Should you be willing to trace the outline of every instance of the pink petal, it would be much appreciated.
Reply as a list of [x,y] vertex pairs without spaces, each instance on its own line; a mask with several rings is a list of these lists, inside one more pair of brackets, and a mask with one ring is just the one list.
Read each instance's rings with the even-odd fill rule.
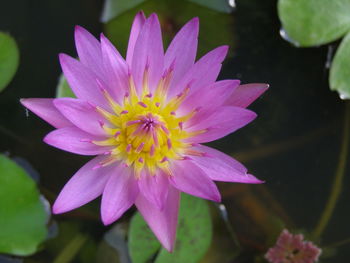
[[184,76],[177,84],[170,87],[168,97],[171,98],[177,95],[185,88],[189,86],[190,88],[190,93],[195,92],[199,88],[208,86],[214,83],[219,73],[221,68],[221,64],[224,59],[226,55],[228,50],[228,46],[220,46],[205,55],[190,68]]
[[231,157],[219,151],[209,147],[203,145],[199,145],[191,148],[202,153],[205,156],[189,156],[197,165],[202,168],[205,172],[212,180],[219,181],[231,182],[246,183],[251,183],[253,184],[262,183],[264,182],[247,173],[247,169],[240,163]]
[[199,18],[194,18],[181,28],[181,29],[176,35],[170,44],[165,54],[164,63],[164,67],[166,70],[173,66],[174,67],[172,80],[171,81],[172,85],[176,86],[179,80],[189,69],[194,63],[196,56],[198,40],[199,22]]
[[102,66],[102,57],[100,44],[96,38],[90,33],[85,29],[79,26],[75,26],[75,43],[80,62],[90,69],[97,75],[101,78],[104,78],[104,74]]
[[239,86],[240,80],[222,80],[215,83],[207,87],[199,89],[188,96],[185,100],[181,105],[179,109],[184,115],[194,109],[199,109],[199,112],[189,121],[192,123],[197,123],[200,118],[208,117],[212,112],[217,110],[218,107],[223,105],[227,99],[235,90]]
[[154,205],[159,209],[162,210],[164,207],[164,203],[167,197],[168,193],[169,182],[167,177],[166,175],[162,173],[155,175],[151,175],[147,173],[144,173],[138,181],[140,191],[146,199]]
[[112,97],[118,102],[121,102],[127,90],[129,84],[128,71],[128,66],[123,58],[117,50],[109,40],[101,33],[101,44],[104,70],[105,70],[107,78],[108,86],[107,90]]
[[130,66],[132,65],[133,55],[136,42],[140,32],[146,20],[144,13],[141,10],[135,17],[133,22],[129,38],[129,40],[126,57],[127,64]]
[[103,119],[101,115],[97,112],[95,107],[88,103],[84,101],[78,99],[70,98],[60,98],[54,100],[54,104],[59,111],[69,120],[76,126],[82,130],[91,134],[99,136],[105,136],[106,134],[102,128],[100,123]]
[[91,70],[75,59],[69,56],[64,54],[60,54],[59,56],[62,69],[65,76],[69,84],[76,96],[80,99],[88,101],[94,104],[99,106],[108,107],[106,100],[103,95],[97,82],[102,82]]
[[134,176],[133,171],[131,168],[121,164],[114,170],[113,174],[108,181],[105,188],[103,192],[101,208],[101,212],[102,220],[105,225],[111,224],[122,216],[124,212],[130,208],[134,203],[139,191],[138,188],[137,182]]
[[261,84],[257,83],[255,84],[248,84],[240,85],[231,95],[227,100],[225,104],[231,106],[236,106],[246,108],[268,89],[269,85],[267,84]]
[[95,140],[97,141],[105,139],[105,138],[94,136],[79,129],[75,127],[66,127],[55,130],[51,132],[44,138],[44,142],[54,147],[70,152],[83,155],[95,155],[102,154],[110,150],[110,147],[106,147],[98,146],[91,142]]
[[72,123],[68,120],[57,110],[53,104],[53,99],[41,98],[30,98],[28,99],[21,99],[20,101],[22,105],[23,105],[34,113],[41,118],[56,128],[61,128],[69,126],[72,126]]
[[96,198],[102,193],[107,181],[111,175],[113,171],[113,166],[108,166],[97,169],[92,169],[97,165],[106,157],[104,156],[98,156],[87,163],[74,174],[72,178],[68,181],[60,193],[55,202],[53,206],[53,213],[56,214],[63,213],[72,210],[85,204],[91,201]]
[[179,190],[192,195],[210,200],[217,202],[220,202],[221,200],[220,194],[215,184],[205,173],[205,172],[190,160],[181,160],[179,161],[173,161],[171,164],[171,168],[172,174],[170,178],[170,181],[173,186]]
[[163,73],[164,61],[164,55],[162,39],[160,25],[156,14],[152,14],[146,21],[139,35],[135,45],[132,64],[132,75],[137,89],[140,94],[141,89],[142,91],[145,70],[148,70],[148,82],[149,88],[151,92],[156,88],[159,81]]
[[198,123],[190,128],[189,131],[203,131],[205,132],[195,136],[187,139],[186,141],[194,143],[198,143],[209,142],[223,137],[233,132],[246,125],[258,116],[253,112],[249,110],[237,107],[223,106],[225,107],[219,107],[216,112],[212,113],[209,117],[204,119],[198,120]]
[[135,203],[138,209],[162,245],[164,247],[170,252],[172,252],[176,238],[176,230],[178,218],[178,211],[180,198],[180,194],[178,190],[170,186],[167,198],[166,198],[163,210],[160,210],[156,207],[144,197],[142,193],[140,193]]

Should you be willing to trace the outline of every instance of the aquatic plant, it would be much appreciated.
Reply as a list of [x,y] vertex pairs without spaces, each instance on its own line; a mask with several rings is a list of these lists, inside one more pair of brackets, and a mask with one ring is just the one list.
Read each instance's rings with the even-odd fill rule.
[[322,250],[315,245],[309,241],[304,241],[304,235],[300,234],[295,235],[290,233],[287,229],[284,229],[279,236],[275,246],[269,249],[267,253],[265,254],[265,258],[271,263],[312,263],[317,262]]
[[141,11],[135,17],[131,31],[125,60],[107,38],[102,34],[99,41],[83,28],[77,26],[75,32],[75,40],[79,61],[65,54],[59,56],[64,75],[77,98],[39,99],[21,99],[22,104],[57,129],[49,133],[43,140],[50,145],[76,154],[97,156],[82,167],[68,182],[64,187],[53,206],[53,213],[63,213],[84,205],[102,194],[101,216],[103,223],[107,225],[112,223],[122,216],[134,203],[154,233],[165,248],[171,252],[175,240],[180,192],[219,202],[221,197],[214,181],[223,181],[245,183],[259,183],[263,182],[247,172],[246,168],[236,160],[214,149],[200,144],[212,141],[228,135],[252,121],[257,114],[245,108],[267,89],[267,84],[256,84],[240,85],[238,80],[216,81],[228,49],[227,45],[218,47],[195,62],[199,22],[197,18],[192,19],[180,30],[164,53],[160,26],[157,15],[153,14],[147,19]]

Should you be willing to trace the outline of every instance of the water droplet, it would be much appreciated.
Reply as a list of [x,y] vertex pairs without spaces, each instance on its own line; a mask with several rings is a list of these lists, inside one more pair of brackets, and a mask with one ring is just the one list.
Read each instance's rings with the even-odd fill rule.
[[236,7],[236,5],[235,0],[228,0],[228,5],[233,9],[237,8]]
[[346,100],[350,99],[350,95],[348,94],[341,93],[339,94],[340,98],[340,99],[345,100]]
[[228,213],[226,208],[223,204],[219,204],[218,206],[220,213],[222,217],[225,222],[228,222]]
[[330,46],[329,44],[327,52],[327,56],[325,66],[326,69],[329,69],[330,68],[333,56],[334,48],[331,44]]
[[296,47],[300,47],[300,44],[296,41],[290,38],[286,32],[282,27],[279,32],[279,33],[282,38]]

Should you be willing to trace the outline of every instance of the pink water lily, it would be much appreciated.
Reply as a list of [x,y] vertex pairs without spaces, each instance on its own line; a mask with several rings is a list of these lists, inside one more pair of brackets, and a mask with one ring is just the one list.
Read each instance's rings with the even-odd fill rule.
[[275,246],[270,248],[265,255],[265,258],[271,263],[312,263],[317,262],[322,252],[323,251],[310,241],[305,241],[303,234],[292,234],[285,228],[281,233],[276,242]]
[[229,47],[223,46],[216,48],[195,62],[199,24],[198,18],[192,19],[180,30],[164,53],[160,25],[157,17],[154,13],[147,18],[141,12],[136,15],[131,30],[127,52],[125,59],[102,33],[99,41],[83,28],[77,26],[75,32],[75,40],[79,61],[62,53],[59,57],[64,75],[77,98],[37,99],[21,99],[22,104],[57,129],[45,136],[44,142],[63,150],[82,155],[98,155],[77,171],[64,187],[53,206],[53,213],[63,213],[81,206],[102,195],[101,215],[103,223],[107,225],[112,223],[122,216],[134,203],[154,233],[165,248],[171,252],[175,242],[180,191],[220,203],[220,194],[213,180],[244,183],[262,183],[258,179],[247,173],[247,169],[237,161],[221,152],[201,144],[224,137],[251,122],[257,114],[245,108],[269,87],[265,84],[240,85],[239,80],[216,80]]

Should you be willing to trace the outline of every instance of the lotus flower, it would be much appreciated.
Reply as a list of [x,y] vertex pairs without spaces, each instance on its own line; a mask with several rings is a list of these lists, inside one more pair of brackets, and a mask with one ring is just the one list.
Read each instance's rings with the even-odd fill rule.
[[77,98],[62,98],[52,99],[34,98],[20,100],[23,105],[56,128],[43,139],[47,144],[75,154],[96,156],[79,170],[66,184],[53,205],[53,212],[57,214],[66,212],[81,206],[102,195],[101,214],[103,223],[107,225],[113,223],[125,213],[134,203],[154,233],[165,248],[171,252],[175,242],[180,191],[199,197],[220,202],[220,194],[213,180],[244,183],[262,183],[258,179],[247,173],[247,169],[237,161],[215,149],[199,144],[212,141],[225,136],[244,126],[255,118],[257,114],[245,108],[267,89],[267,84],[251,84],[239,86],[240,82],[236,80],[216,81],[224,59],[228,50],[227,46],[218,47],[195,62],[199,24],[198,18],[192,19],[180,30],[164,53],[160,25],[156,14],[152,14],[147,20],[142,12],[136,14],[131,31],[125,60],[107,38],[102,33],[99,41],[79,25],[75,30],[75,40],[79,61],[65,54],[58,55],[64,75]]

